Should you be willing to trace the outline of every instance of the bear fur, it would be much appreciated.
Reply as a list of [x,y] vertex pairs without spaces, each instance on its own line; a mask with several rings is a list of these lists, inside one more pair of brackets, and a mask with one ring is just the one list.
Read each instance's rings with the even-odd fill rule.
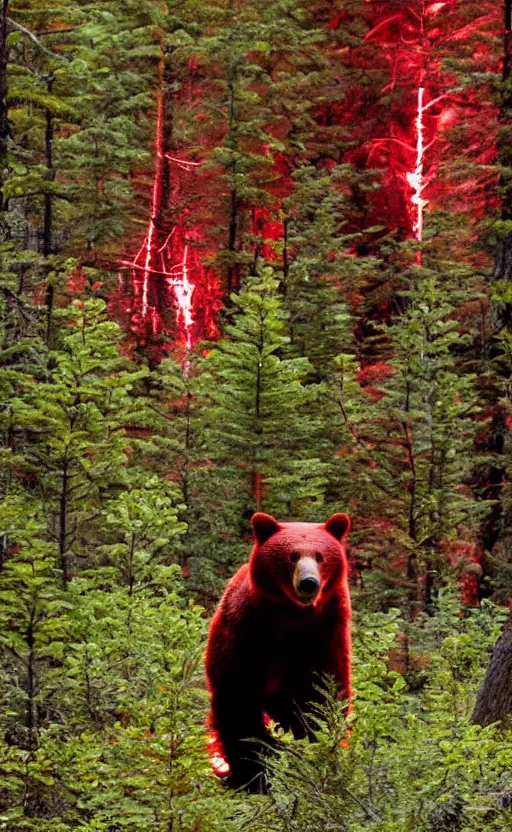
[[350,525],[347,514],[333,514],[325,524],[303,523],[279,523],[268,514],[256,513],[252,519],[255,541],[249,562],[242,566],[230,581],[211,622],[206,653],[206,671],[211,700],[210,726],[213,733],[215,750],[229,765],[228,783],[235,788],[244,787],[251,791],[265,791],[265,777],[262,756],[273,743],[265,725],[269,717],[298,739],[312,735],[304,716],[311,702],[319,699],[317,687],[323,674],[329,674],[336,682],[340,699],[350,700],[351,635],[350,631],[351,612],[345,544]]

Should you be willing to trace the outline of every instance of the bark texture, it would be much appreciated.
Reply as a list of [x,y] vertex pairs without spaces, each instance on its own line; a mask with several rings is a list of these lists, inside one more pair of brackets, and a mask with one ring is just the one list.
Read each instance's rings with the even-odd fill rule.
[[2,0],[0,24],[0,212],[4,209],[2,190],[4,171],[7,161],[7,149],[9,134],[8,107],[7,100],[7,29],[8,7],[8,0]]
[[506,626],[502,634],[494,646],[486,673],[481,687],[478,693],[471,721],[484,727],[495,722],[508,722],[512,713],[512,620]]

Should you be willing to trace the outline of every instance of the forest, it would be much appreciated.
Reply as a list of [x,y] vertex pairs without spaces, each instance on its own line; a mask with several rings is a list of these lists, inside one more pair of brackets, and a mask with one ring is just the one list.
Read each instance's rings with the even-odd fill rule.
[[[512,482],[512,0],[0,0],[0,832],[512,832]],[[229,789],[212,769],[204,656],[209,623],[226,583],[252,551],[251,515],[258,510],[284,521],[322,523],[335,512],[348,513],[354,697],[349,714],[326,677],[324,702],[307,715],[317,740],[295,739],[276,723],[269,728],[279,748],[268,761],[268,794]]]

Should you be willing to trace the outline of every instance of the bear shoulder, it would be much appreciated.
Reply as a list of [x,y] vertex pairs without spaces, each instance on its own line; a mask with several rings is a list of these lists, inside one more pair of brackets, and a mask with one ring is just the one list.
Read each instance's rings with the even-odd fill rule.
[[216,621],[224,627],[229,627],[231,632],[235,633],[237,628],[241,627],[243,622],[254,612],[257,605],[252,597],[251,588],[251,582],[249,564],[245,563],[234,575],[229,582],[215,614],[212,624]]

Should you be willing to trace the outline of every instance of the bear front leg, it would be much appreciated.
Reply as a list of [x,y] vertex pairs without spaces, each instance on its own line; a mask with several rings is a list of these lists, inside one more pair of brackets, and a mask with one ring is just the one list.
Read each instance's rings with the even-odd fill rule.
[[351,657],[352,652],[350,623],[351,619],[350,600],[347,586],[340,596],[336,612],[336,616],[331,639],[328,643],[326,660],[324,668],[324,672],[334,678],[338,691],[338,699],[348,701],[347,713],[350,711],[350,702],[352,697],[351,678]]
[[312,686],[310,691],[306,694],[301,691],[294,698],[290,695],[273,694],[266,699],[265,706],[265,712],[286,732],[291,731],[295,739],[314,739],[314,733],[308,716],[315,693]]
[[247,689],[235,696],[216,693],[212,695],[210,724],[219,741],[223,755],[230,768],[230,772],[227,778],[229,785],[234,788],[245,788],[252,793],[264,793],[266,789],[265,767],[262,758],[267,752],[271,739],[265,728],[261,704],[256,698],[247,700]]

